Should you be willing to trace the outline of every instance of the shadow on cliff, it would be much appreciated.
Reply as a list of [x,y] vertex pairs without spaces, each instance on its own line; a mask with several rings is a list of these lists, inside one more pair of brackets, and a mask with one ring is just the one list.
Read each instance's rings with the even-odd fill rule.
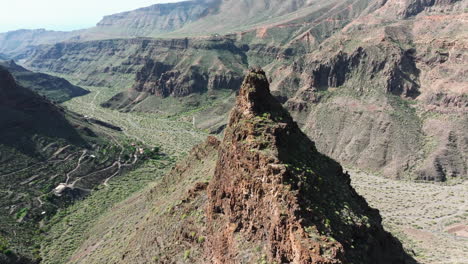
[[[279,159],[291,165],[290,176],[289,180],[293,189],[299,192],[299,204],[301,208],[300,213],[304,226],[316,226],[320,233],[332,237],[342,244],[348,260],[353,263],[376,263],[395,264],[399,263],[414,264],[419,263],[404,250],[400,241],[382,228],[382,219],[378,210],[369,207],[363,197],[358,194],[351,185],[351,180],[348,173],[344,172],[340,164],[331,158],[318,152],[314,143],[294,124],[294,129],[290,130],[283,134],[278,134],[277,148]],[[297,177],[297,168],[303,168],[306,163],[313,173],[304,177]],[[356,215],[343,215],[344,211],[352,211]]]
[[382,228],[382,219],[378,210],[369,207],[364,198],[358,194],[351,185],[351,179],[338,162],[318,152],[313,141],[304,134],[290,115],[275,98],[271,95],[268,82],[263,71],[257,69],[247,77],[247,85],[242,92],[249,95],[242,95],[248,100],[252,110],[257,117],[269,116],[273,120],[279,124],[278,128],[273,130],[275,146],[278,159],[288,166],[284,181],[290,185],[293,191],[299,192],[297,196],[300,209],[296,216],[302,220],[301,225],[305,227],[315,226],[321,235],[325,235],[339,242],[343,247],[345,258],[348,263],[412,264],[417,263],[403,248],[402,243]]

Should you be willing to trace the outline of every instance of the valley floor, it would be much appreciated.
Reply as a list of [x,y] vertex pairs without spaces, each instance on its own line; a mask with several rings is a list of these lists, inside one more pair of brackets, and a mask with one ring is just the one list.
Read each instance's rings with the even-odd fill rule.
[[[468,210],[468,182],[451,186],[444,185],[390,180],[360,172],[351,172],[353,185],[360,194],[364,196],[371,206],[380,210],[385,227],[402,241],[405,247],[416,254],[417,260],[425,264],[461,264],[467,262],[468,242],[467,226]],[[164,114],[124,113],[99,107],[101,103],[116,93],[111,88],[85,87],[92,92],[85,96],[76,98],[64,104],[69,109],[84,115],[105,121],[122,128],[127,136],[148,145],[159,145],[164,152],[175,158],[179,158],[189,151],[192,146],[204,140],[208,134],[193,127],[190,118],[172,118]]]
[[67,108],[82,115],[101,120],[122,128],[125,135],[138,141],[151,146],[159,146],[164,153],[174,157],[186,154],[191,148],[194,145],[201,142],[206,138],[207,134],[193,127],[192,119],[182,120],[179,118],[172,118],[165,114],[139,113],[134,112],[130,113],[125,113],[101,107],[100,104],[110,98],[118,92],[106,87],[84,87],[92,92],[85,96],[75,98],[69,101],[64,104]]
[[468,262],[468,182],[452,186],[446,185],[390,180],[360,172],[350,172],[352,179],[352,186],[367,200],[371,207],[379,209],[383,219],[384,227],[400,239],[405,247],[416,254],[416,258],[420,263],[429,264],[460,264]]

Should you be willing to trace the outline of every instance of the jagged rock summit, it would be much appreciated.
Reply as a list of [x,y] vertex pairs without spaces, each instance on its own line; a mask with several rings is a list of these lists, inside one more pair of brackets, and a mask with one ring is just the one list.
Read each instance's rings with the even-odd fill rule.
[[357,194],[351,186],[349,177],[338,163],[318,152],[312,141],[307,138],[288,114],[270,93],[268,81],[263,70],[256,69],[249,72],[243,83],[236,105],[231,113],[224,139],[220,147],[215,173],[208,189],[209,202],[207,212],[209,236],[206,246],[206,250],[213,263],[248,263],[252,261],[249,251],[254,248],[260,250],[264,259],[272,263],[407,263],[406,256],[399,242],[383,230],[378,211],[370,208],[364,199]]

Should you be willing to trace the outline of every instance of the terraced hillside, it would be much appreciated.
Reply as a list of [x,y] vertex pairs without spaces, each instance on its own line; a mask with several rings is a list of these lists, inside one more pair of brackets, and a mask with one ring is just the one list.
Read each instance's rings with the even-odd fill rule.
[[17,84],[13,76],[4,68],[0,66],[0,109],[2,113],[0,120],[0,179],[0,263],[35,263],[39,258],[39,249],[44,230],[52,216],[62,209],[85,197],[101,184],[107,185],[111,179],[136,166],[140,159],[161,155],[156,152],[149,151],[142,153],[125,138],[118,127],[112,126],[99,120],[85,117],[69,111],[49,101],[31,90]]

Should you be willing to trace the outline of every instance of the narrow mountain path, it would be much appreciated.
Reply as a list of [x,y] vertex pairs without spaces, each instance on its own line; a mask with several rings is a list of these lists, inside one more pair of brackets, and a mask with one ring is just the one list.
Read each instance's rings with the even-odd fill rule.
[[44,203],[41,199],[42,196],[40,196],[36,198],[40,205],[40,207],[42,207]]
[[84,159],[87,152],[87,150],[83,150],[82,153],[82,154],[78,160],[77,165],[74,169],[66,174],[66,179],[65,184],[68,184],[70,180],[71,176],[71,174],[78,170],[80,168],[82,160]]
[[96,103],[95,103],[98,96],[100,95],[101,91],[97,91],[94,96],[92,100],[89,104],[91,108],[91,116],[92,114],[93,118],[96,118],[95,111],[96,113]]

